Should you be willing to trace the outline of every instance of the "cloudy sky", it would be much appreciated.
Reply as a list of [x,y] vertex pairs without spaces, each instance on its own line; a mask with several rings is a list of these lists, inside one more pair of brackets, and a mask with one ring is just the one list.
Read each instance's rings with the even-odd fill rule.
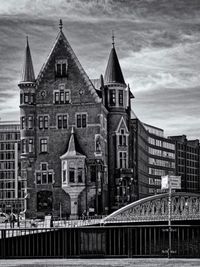
[[63,18],[64,30],[65,34],[90,78],[96,78],[105,72],[106,65],[111,47],[111,34],[113,29],[115,33],[116,48],[126,83],[129,83],[135,98],[133,102],[133,110],[142,121],[164,129],[166,135],[186,134],[190,138],[200,138],[200,9],[200,0],[194,0],[55,0],[0,0],[0,116],[2,120],[11,120],[19,118],[19,90],[17,85],[20,79],[24,56],[26,34],[29,38],[36,77],[57,36],[59,19]]

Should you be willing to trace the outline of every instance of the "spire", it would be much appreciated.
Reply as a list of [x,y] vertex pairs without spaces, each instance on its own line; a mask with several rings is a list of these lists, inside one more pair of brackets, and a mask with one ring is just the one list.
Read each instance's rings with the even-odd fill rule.
[[105,73],[104,79],[105,83],[105,84],[112,83],[118,83],[125,84],[124,78],[122,73],[115,48],[114,36],[114,32],[112,35],[112,44],[113,46],[111,50],[107,66]]
[[25,53],[25,58],[23,71],[22,76],[22,82],[35,82],[35,78],[33,66],[31,55],[28,39],[28,35],[27,37],[27,41]]
[[62,19],[60,19],[59,26],[60,31],[62,31],[63,26]]
[[74,134],[74,127],[72,127],[71,132],[70,138],[69,141],[68,148],[65,154],[64,154],[59,158],[63,159],[77,156],[84,156],[84,155],[80,153],[77,149],[78,145],[76,142]]

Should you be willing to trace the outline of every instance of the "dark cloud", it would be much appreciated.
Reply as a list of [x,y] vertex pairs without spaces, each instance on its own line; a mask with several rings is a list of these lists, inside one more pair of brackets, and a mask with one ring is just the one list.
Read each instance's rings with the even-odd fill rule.
[[29,36],[31,50],[36,76],[47,57],[58,33],[58,22],[61,17],[63,21],[65,34],[86,71],[91,78],[99,77],[105,70],[111,46],[111,33],[113,29],[116,37],[116,47],[126,82],[129,83],[136,98],[133,104],[133,108],[141,120],[154,124],[159,127],[163,127],[168,135],[185,133],[189,135],[199,137],[200,113],[199,103],[200,67],[200,21],[199,17],[200,5],[200,0],[104,0],[100,1],[96,0],[42,0],[18,0],[16,5],[15,0],[8,0],[0,5],[0,52],[1,56],[0,65],[0,117],[18,118],[19,111],[18,107],[19,91],[17,85],[21,75],[26,35]]

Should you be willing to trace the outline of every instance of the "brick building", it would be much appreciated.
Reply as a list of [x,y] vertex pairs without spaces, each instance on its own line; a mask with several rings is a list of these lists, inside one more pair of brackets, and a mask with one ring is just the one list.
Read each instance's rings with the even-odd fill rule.
[[[123,183],[132,183],[133,177],[133,170],[129,168],[129,132],[130,110],[130,99],[132,95],[124,80],[114,45],[111,50],[104,78],[101,76],[95,83],[90,80],[82,67],[63,32],[61,21],[60,30],[50,54],[43,66],[36,79],[35,78],[30,49],[27,39],[24,68],[22,79],[19,83],[20,97],[21,143],[22,147],[21,156],[21,176],[27,180],[28,200],[28,207],[27,214],[30,216],[43,215],[51,212],[55,215],[61,215],[74,217],[86,211],[95,214],[101,214],[118,208],[116,201],[116,189],[123,195]],[[120,186],[120,177],[123,181]],[[115,188],[118,183],[120,188]]]

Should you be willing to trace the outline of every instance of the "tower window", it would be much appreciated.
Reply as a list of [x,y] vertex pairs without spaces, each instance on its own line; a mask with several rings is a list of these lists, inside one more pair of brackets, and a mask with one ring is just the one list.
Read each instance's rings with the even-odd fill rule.
[[127,144],[127,135],[126,137],[124,129],[121,129],[119,137],[119,146],[126,146]]
[[82,183],[83,181],[82,176],[83,172],[82,168],[78,168],[78,183]]
[[123,106],[123,90],[119,90],[118,95],[119,99],[118,97],[119,101],[119,106]]
[[28,129],[33,129],[33,116],[29,116],[28,119]]
[[26,121],[24,116],[22,117],[21,118],[21,129],[25,129],[26,125],[25,124]]
[[29,103],[29,95],[30,94],[26,93],[24,95],[24,103]]
[[77,128],[86,128],[87,124],[87,119],[86,114],[77,114],[76,117]]
[[111,91],[110,89],[110,104],[111,106],[115,106],[116,104],[116,92],[113,88]]
[[127,168],[127,152],[119,152],[119,168]]

